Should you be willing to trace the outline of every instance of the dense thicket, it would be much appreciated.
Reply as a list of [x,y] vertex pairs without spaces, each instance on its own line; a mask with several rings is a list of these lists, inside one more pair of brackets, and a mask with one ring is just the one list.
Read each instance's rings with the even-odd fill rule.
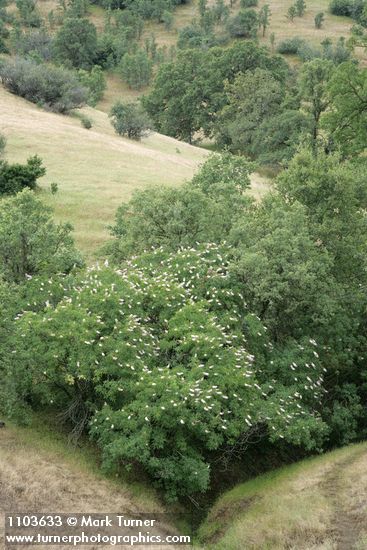
[[228,48],[212,48],[208,50],[193,50],[179,52],[178,56],[176,61],[162,65],[159,69],[153,85],[153,89],[143,100],[143,104],[154,122],[157,130],[172,136],[191,141],[195,133],[200,130],[206,135],[212,135],[217,115],[227,102],[225,90],[223,85],[223,81],[233,82],[237,75],[258,68],[268,69],[277,80],[284,81],[288,73],[288,68],[282,58],[270,56],[268,51],[252,42],[239,42]]
[[44,65],[30,59],[24,59],[18,58],[13,60],[3,60],[0,64],[0,76],[2,84],[11,92],[50,110],[62,113],[66,113],[75,108],[80,107],[87,101],[88,95],[88,89],[83,87],[76,75],[68,70],[50,65]]
[[[79,272],[72,265],[79,264],[68,229],[54,226],[43,206],[28,191],[2,204],[0,211],[0,268],[4,281],[0,286],[0,298],[3,302],[0,329],[5,342],[2,352],[2,407],[9,415],[26,418],[29,408],[56,411],[76,437],[87,431],[101,449],[104,467],[109,470],[140,465],[170,500],[207,491],[220,463],[230,468],[234,459],[246,462],[246,447],[265,441],[274,449],[288,445],[301,454],[362,438],[366,429],[365,357],[366,263],[367,242],[365,161],[342,161],[339,155],[326,155],[319,146],[300,149],[276,182],[276,190],[257,203],[247,195],[252,165],[230,154],[211,155],[191,182],[179,189],[160,188],[137,192],[130,202],[119,209],[108,252],[113,265]],[[6,302],[5,295],[15,283],[14,300]]]
[[[86,433],[101,449],[103,468],[119,472],[122,467],[142,469],[170,500],[206,492],[222,467],[230,469],[235,459],[246,471],[248,446],[264,445],[273,452],[299,456],[364,438],[367,433],[366,307],[367,303],[366,79],[367,71],[352,58],[348,42],[325,40],[318,48],[296,38],[277,45],[280,52],[297,54],[303,63],[293,70],[281,58],[253,41],[236,41],[223,48],[229,36],[255,37],[260,26],[266,34],[269,10],[253,10],[254,1],[242,1],[236,16],[220,1],[209,4],[201,0],[198,19],[179,32],[179,53],[159,67],[152,88],[142,102],[159,131],[191,142],[199,136],[212,138],[225,153],[210,155],[192,180],[177,188],[159,186],[136,192],[130,201],[119,208],[104,253],[109,257],[104,266],[85,269],[73,242],[70,225],[58,224],[32,191],[44,169],[36,157],[24,165],[0,162],[0,191],[6,194],[21,192],[0,202],[0,410],[26,422],[30,411],[37,410],[60,419],[75,438]],[[97,103],[104,90],[103,68],[116,69],[133,89],[148,85],[154,66],[169,58],[150,35],[141,48],[144,19],[153,18],[169,27],[175,1],[112,0],[102,35],[85,18],[86,6],[82,1],[64,5],[64,17],[54,39],[37,26],[36,4],[21,0],[17,5],[27,31],[13,33],[11,44],[27,59],[2,62],[0,75],[8,90],[47,107],[64,113],[86,101]],[[140,105],[118,102],[109,113],[116,133],[138,140],[151,125]],[[251,174],[257,167],[252,161],[274,164],[279,172],[273,186],[260,201],[250,197]],[[364,2],[349,2],[348,12],[363,25]],[[304,15],[305,2],[294,3],[289,18]],[[75,72],[52,66],[50,60],[69,65]],[[347,3],[333,0],[335,14]]]
[[309,143],[314,149],[322,145],[325,151],[341,149],[348,156],[365,148],[365,137],[363,121],[365,116],[365,80],[367,71],[356,64],[343,38],[334,44],[329,40],[324,41],[320,50],[315,51],[302,40],[297,39],[281,46],[281,51],[296,52],[306,60],[297,73],[291,71],[280,57],[270,55],[269,51],[251,42],[242,42],[225,49],[215,47],[205,51],[198,49],[180,52],[176,60],[160,67],[154,82],[152,91],[143,99],[143,105],[149,113],[159,131],[191,142],[195,136],[214,137],[220,147],[226,146],[233,152],[239,152],[262,163],[278,165],[287,164],[301,143]]
[[[44,175],[45,175],[46,171],[42,164],[42,160],[37,156],[29,158],[26,164],[15,163],[11,164],[0,159],[0,195],[11,195],[23,190],[24,188],[35,189],[37,185],[37,180]],[[0,156],[5,146],[6,140],[0,135]]]

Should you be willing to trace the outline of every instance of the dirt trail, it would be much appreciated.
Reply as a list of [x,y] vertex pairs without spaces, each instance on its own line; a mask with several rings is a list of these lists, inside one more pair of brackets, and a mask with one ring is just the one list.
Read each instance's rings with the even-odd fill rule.
[[366,469],[367,454],[365,449],[357,449],[353,456],[348,455],[345,459],[338,461],[328,473],[322,483],[322,488],[324,493],[328,500],[332,502],[334,512],[332,524],[330,531],[331,538],[335,543],[335,550],[351,550],[362,547],[357,546],[362,534],[366,529],[366,517],[367,513],[366,502],[366,479],[360,478],[360,482],[351,478],[358,477],[358,472],[360,468]]
[[[22,438],[16,430],[6,428],[0,431],[0,548],[3,548],[4,512],[55,513],[117,513],[127,515],[145,512],[158,513],[164,510],[149,496],[145,504],[143,497],[137,498],[132,495],[128,486],[118,485],[95,475],[86,468],[67,459],[55,450],[44,449],[22,442]],[[175,534],[175,529],[162,524],[159,535]],[[48,546],[48,550],[66,550],[70,546]],[[24,545],[18,548],[24,550],[37,547]],[[157,549],[162,548],[167,549],[175,546],[153,546]],[[138,548],[154,548],[150,545]],[[95,549],[101,550],[105,546],[99,546]],[[90,545],[87,550],[93,550]]]

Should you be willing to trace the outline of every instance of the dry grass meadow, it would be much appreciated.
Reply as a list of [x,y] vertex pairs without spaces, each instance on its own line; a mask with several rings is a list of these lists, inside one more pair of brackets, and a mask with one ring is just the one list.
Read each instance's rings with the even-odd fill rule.
[[[140,142],[135,142],[120,137],[115,134],[105,113],[88,108],[84,111],[94,120],[93,129],[85,130],[78,119],[46,112],[30,103],[8,93],[0,87],[0,130],[7,138],[6,158],[10,161],[24,162],[31,155],[38,154],[44,161],[48,172],[41,183],[41,195],[44,201],[53,207],[57,218],[64,221],[68,220],[74,225],[76,241],[83,251],[90,255],[98,249],[108,236],[107,227],[113,220],[116,209],[124,201],[128,200],[134,190],[161,184],[177,185],[191,178],[207,154],[204,150],[155,133]],[[50,193],[50,182],[57,182],[60,191],[54,196]]]
[[258,478],[236,487],[221,497],[211,511],[200,532],[204,547],[216,550],[286,550],[361,550],[367,548],[367,446],[365,443],[344,448],[317,458],[308,460]]
[[[57,219],[63,221],[69,221],[74,225],[76,242],[89,259],[94,259],[98,250],[108,237],[108,225],[112,223],[118,206],[129,199],[134,191],[156,185],[178,185],[191,178],[209,152],[205,150],[156,133],[138,142],[119,137],[115,134],[107,116],[104,112],[89,107],[82,110],[93,120],[93,129],[87,130],[82,127],[79,119],[47,112],[22,99],[10,94],[0,87],[0,130],[7,138],[6,158],[13,162],[24,162],[29,156],[37,154],[42,158],[47,169],[47,174],[41,181],[40,197],[53,208]],[[261,196],[268,187],[267,179],[256,174],[253,177],[253,193],[255,197]],[[55,181],[60,189],[56,195],[51,194],[49,185]]]
[[[9,425],[0,431],[0,547],[3,548],[4,512],[41,513],[92,513],[96,514],[117,513],[126,515],[144,513],[162,513],[164,510],[154,492],[147,487],[110,479],[103,477],[98,468],[98,461],[92,450],[68,446],[66,439],[53,433],[38,421],[30,428],[16,428]],[[169,532],[177,534],[178,530],[168,525],[162,525],[162,535]],[[71,546],[46,546],[51,550],[69,549]],[[78,546],[92,550],[106,548],[103,546]],[[35,547],[22,545],[13,548],[29,549]],[[173,548],[173,546],[154,546],[158,548]]]
[[[342,36],[348,38],[353,22],[350,18],[335,16],[328,12],[329,0],[306,0],[307,8],[305,14],[302,18],[296,17],[292,23],[285,17],[290,6],[294,4],[294,0],[259,0],[259,8],[265,4],[269,5],[272,13],[269,27],[264,41],[267,42],[272,31],[275,35],[276,43],[287,38],[297,36],[306,40],[314,44],[318,44],[326,38],[335,39]],[[321,29],[316,29],[314,23],[315,15],[319,12],[324,12],[325,16],[325,21]]]

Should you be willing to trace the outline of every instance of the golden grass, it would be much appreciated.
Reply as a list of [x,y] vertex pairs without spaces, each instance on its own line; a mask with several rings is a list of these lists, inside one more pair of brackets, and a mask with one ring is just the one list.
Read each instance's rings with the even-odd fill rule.
[[[29,156],[37,154],[42,158],[48,174],[41,180],[40,198],[53,208],[57,219],[61,221],[69,221],[74,225],[76,243],[89,260],[95,259],[98,250],[108,237],[108,225],[112,224],[118,206],[129,199],[134,191],[156,185],[178,185],[190,179],[209,153],[205,150],[160,134],[154,133],[140,142],[136,142],[116,136],[105,112],[87,107],[82,111],[93,119],[93,127],[89,130],[84,129],[77,118],[49,113],[24,100],[9,93],[0,87],[0,130],[7,138],[6,158],[11,162],[24,162]],[[251,193],[259,199],[269,188],[269,179],[253,174]],[[55,181],[60,188],[56,195],[51,194],[49,185]]]
[[[0,130],[8,139],[6,154],[7,160],[23,162],[31,155],[37,154],[42,158],[47,169],[47,174],[41,181],[41,198],[54,208],[57,219],[70,222],[74,225],[77,245],[91,258],[108,237],[107,226],[113,221],[115,212],[119,205],[130,198],[134,190],[161,184],[176,185],[190,179],[207,154],[204,150],[162,135],[154,133],[140,142],[136,142],[116,136],[105,113],[89,108],[83,110],[95,121],[92,130],[83,129],[78,119],[46,112],[0,88]],[[49,190],[51,181],[59,184],[59,192],[53,197]]]
[[[9,425],[0,431],[0,547],[2,541],[5,512],[55,513],[120,513],[124,514],[153,513],[161,513],[165,511],[154,491],[145,486],[134,486],[122,480],[109,479],[100,473],[97,459],[92,450],[82,446],[78,447],[69,446],[65,437],[53,432],[39,420],[30,427],[22,428]],[[54,549],[69,548],[64,546],[49,546],[50,550]],[[161,527],[172,529],[169,525]],[[21,546],[25,549],[33,547]]]
[[[272,32],[275,34],[276,44],[287,38],[297,36],[306,40],[314,44],[318,44],[326,38],[330,38],[334,40],[342,36],[348,38],[353,22],[350,18],[335,16],[328,12],[329,0],[306,0],[307,8],[305,14],[302,18],[296,17],[293,22],[287,20],[286,15],[290,6],[294,4],[294,0],[259,0],[259,8],[268,3],[272,13],[269,27],[267,30],[265,39],[261,39],[269,45],[269,37]],[[325,16],[325,20],[322,29],[316,29],[314,23],[315,15],[319,12],[324,12]]]
[[119,100],[126,102],[135,102],[144,92],[144,90],[134,90],[129,88],[121,79],[116,72],[108,72],[106,75],[106,83],[107,87],[105,91],[102,99],[98,104],[97,108],[105,113],[109,113],[113,105]]
[[[205,548],[220,550],[264,550],[268,549],[275,550],[292,549],[296,550],[336,549],[341,542],[355,538],[353,546],[340,546],[340,548],[354,548],[354,544],[362,544],[367,531],[366,527],[367,513],[366,505],[367,475],[367,444],[352,446],[296,464],[257,478],[234,488],[219,499],[199,531],[199,536]],[[342,517],[346,520],[341,530]]]

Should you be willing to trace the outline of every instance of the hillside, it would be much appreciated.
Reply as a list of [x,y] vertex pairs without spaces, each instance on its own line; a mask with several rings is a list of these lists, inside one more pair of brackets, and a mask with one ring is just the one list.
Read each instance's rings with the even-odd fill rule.
[[[94,253],[105,240],[108,234],[106,226],[112,222],[117,208],[122,202],[128,200],[134,190],[153,185],[164,184],[177,185],[190,178],[206,155],[204,150],[155,133],[140,142],[136,142],[116,136],[105,113],[90,108],[84,109],[94,121],[93,129],[85,130],[78,119],[47,112],[26,101],[8,93],[0,86],[0,130],[7,138],[6,158],[11,161],[22,162],[32,155],[38,154],[44,161],[47,173],[42,182],[42,198],[52,206],[58,219],[71,222],[75,228],[75,235],[78,246],[88,254]],[[56,196],[50,195],[50,182],[56,182],[60,188]]]
[[[306,0],[307,8],[304,16],[295,18],[293,22],[287,20],[286,13],[290,6],[294,4],[294,0],[259,0],[258,9],[268,3],[271,11],[270,24],[263,38],[259,32],[259,42],[271,49],[270,37],[273,32],[275,36],[275,49],[282,40],[294,37],[299,37],[316,46],[326,39],[336,40],[341,37],[349,38],[353,22],[351,18],[336,16],[330,13],[328,9],[330,0]],[[188,4],[177,7],[174,13],[174,22],[171,30],[164,29],[164,25],[149,21],[145,22],[145,28],[140,42],[144,45],[144,40],[154,35],[159,46],[175,46],[177,41],[179,31],[199,17],[198,12],[198,0],[192,0]],[[141,91],[131,90],[115,73],[108,73],[107,78],[107,89],[102,100],[99,104],[99,108],[107,113],[122,91],[127,98],[135,99],[141,95]],[[91,9],[90,17],[99,30],[103,28],[104,10],[94,5]],[[314,23],[315,15],[321,11],[325,12],[325,20],[321,29],[316,29]],[[356,56],[365,62],[366,54],[362,48],[356,48]],[[232,13],[236,13],[239,8],[239,2],[235,2]],[[207,6],[215,5],[215,0],[208,0]],[[289,55],[288,61],[292,61]]]
[[367,544],[367,530],[366,526],[367,514],[365,495],[367,490],[367,443],[344,448],[317,458],[308,460],[259,477],[236,487],[222,496],[214,506],[200,530],[200,540],[206,548],[221,550],[239,550],[244,547],[248,550],[283,549],[312,550],[363,550]]
[[[275,48],[284,39],[295,37],[303,38],[312,45],[319,45],[324,39],[330,39],[334,41],[341,37],[348,38],[354,22],[351,18],[336,16],[329,12],[329,6],[330,0],[306,0],[307,9],[303,17],[296,17],[292,22],[286,18],[288,8],[294,4],[294,0],[259,0],[257,10],[266,4],[270,7],[271,14],[269,26],[264,37],[260,31],[258,38],[261,43],[271,48],[270,36],[274,33],[275,41]],[[139,47],[145,48],[145,42],[154,36],[157,46],[169,48],[176,46],[180,30],[199,18],[198,0],[192,0],[186,4],[180,5],[173,11],[173,20],[171,28],[167,29],[164,24],[149,20],[145,20],[143,32],[139,41]],[[107,87],[103,98],[99,103],[98,108],[104,112],[108,112],[117,99],[121,99],[121,93],[125,99],[135,99],[147,92],[148,88],[137,90],[129,88],[115,69],[105,72]],[[98,33],[102,33],[105,27],[107,11],[99,5],[91,4],[88,9],[88,18],[96,27]],[[51,11],[55,14],[60,13],[60,4],[55,0],[43,0],[37,3],[47,28],[49,25],[47,17]],[[321,29],[316,29],[314,23],[315,15],[322,11],[325,15],[325,19]],[[366,54],[362,48],[356,48],[356,56],[365,62]],[[231,15],[235,14],[241,7],[238,0],[232,3]],[[14,2],[9,2],[9,12],[16,14],[17,10]],[[207,0],[207,7],[215,6],[215,0]],[[55,34],[57,27],[52,29],[48,28],[51,34]],[[287,56],[289,61],[293,61],[292,57]],[[225,0],[226,5],[230,4],[229,0]]]
[[[25,429],[8,425],[0,434],[0,523],[0,546],[3,539],[4,512],[26,510],[36,513],[48,512],[67,513],[71,510],[75,513],[116,513],[137,514],[142,512],[149,513],[160,513],[165,512],[157,497],[147,486],[109,479],[100,474],[96,457],[92,450],[80,446],[76,448],[68,444],[65,438],[52,432],[41,422],[36,420],[31,427]],[[162,534],[178,530],[162,523]],[[69,548],[69,546],[47,546],[51,548]],[[173,548],[173,546],[164,546],[164,548]],[[23,545],[22,548],[31,548]]]
[[[0,86],[0,130],[7,138],[6,158],[10,161],[19,162],[25,161],[29,156],[37,154],[42,158],[48,174],[41,180],[41,197],[54,209],[57,219],[71,222],[74,226],[77,246],[92,259],[108,236],[107,226],[112,223],[118,206],[130,198],[134,190],[156,185],[177,185],[190,179],[208,153],[202,149],[160,134],[154,133],[140,142],[129,140],[116,135],[106,114],[90,107],[83,109],[93,121],[93,129],[87,130],[82,127],[79,119],[47,112],[24,100],[7,92]],[[253,192],[255,196],[261,195],[267,188],[267,179],[255,174],[253,178]],[[57,195],[51,194],[49,185],[55,181],[59,188]]]

